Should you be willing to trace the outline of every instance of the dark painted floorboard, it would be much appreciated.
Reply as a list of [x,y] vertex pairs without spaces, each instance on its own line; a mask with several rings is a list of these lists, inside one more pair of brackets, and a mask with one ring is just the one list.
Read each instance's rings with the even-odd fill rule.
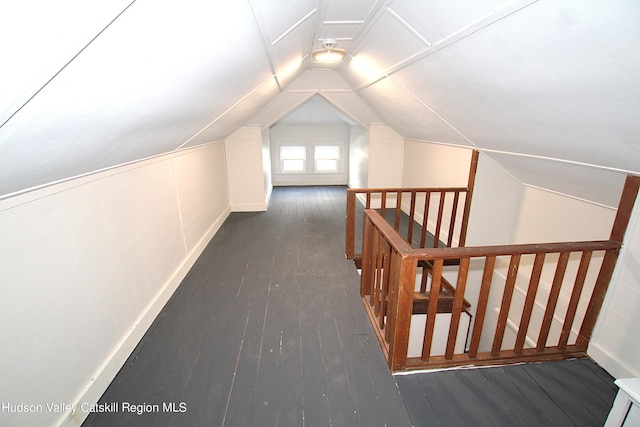
[[[91,414],[84,423],[88,426],[378,426],[529,426],[602,425],[618,390],[608,374],[588,360],[415,374],[392,377],[359,297],[359,277],[352,263],[344,259],[345,187],[281,187],[275,189],[267,213],[233,213],[217,233],[100,400],[104,403],[159,404],[160,410],[142,414],[121,411]],[[175,404],[178,412],[163,410],[163,405]]]
[[516,426],[533,427],[566,426],[594,427],[603,425],[617,392],[613,378],[588,358],[566,361],[524,364],[472,369],[461,369],[403,375],[397,375],[396,379],[411,417],[415,426]]
[[[344,227],[346,192],[344,187],[275,188],[269,210],[263,213],[233,213],[215,236],[103,396],[101,401],[158,404],[161,410],[140,415],[126,412],[91,414],[84,424],[99,426],[197,425],[210,426],[410,426],[411,422],[394,378],[389,372],[358,294],[359,278],[352,263],[344,259]],[[186,411],[173,413],[162,410],[162,404],[183,404]]]

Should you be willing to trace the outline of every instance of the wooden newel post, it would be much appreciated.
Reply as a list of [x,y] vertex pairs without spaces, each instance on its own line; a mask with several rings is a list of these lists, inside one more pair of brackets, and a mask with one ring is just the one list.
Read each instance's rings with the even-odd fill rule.
[[356,204],[356,192],[351,189],[347,189],[346,224],[345,255],[347,259],[353,259],[355,255],[355,248]]
[[[595,284],[594,290],[581,327],[577,341],[577,344],[586,350],[598,317],[617,262],[619,250],[609,250],[605,254],[598,277]],[[621,243],[622,244],[640,188],[640,177],[636,176],[628,175],[626,179],[609,240]]]
[[416,276],[417,260],[407,256],[402,256],[398,255],[398,259],[400,265],[397,283],[392,284],[395,293],[390,309],[395,311],[394,315],[395,319],[394,326],[389,344],[389,365],[392,372],[406,369],[410,326],[413,304],[413,298]]

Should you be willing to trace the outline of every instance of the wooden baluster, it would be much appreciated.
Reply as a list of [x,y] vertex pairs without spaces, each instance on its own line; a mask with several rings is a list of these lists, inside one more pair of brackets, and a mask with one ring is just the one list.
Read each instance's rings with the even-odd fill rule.
[[[390,259],[389,264],[389,273],[387,277],[385,290],[384,293],[384,308],[381,317],[382,322],[381,327],[385,326],[385,339],[388,343],[391,339],[391,335],[394,331],[395,327],[395,317],[396,313],[393,310],[389,311],[389,305],[393,306],[395,303],[394,299],[397,298],[396,291],[396,287],[399,271],[399,257],[393,248],[389,247],[389,252],[385,255]],[[386,323],[384,320],[386,317]]]
[[504,336],[505,329],[507,324],[509,311],[514,289],[521,257],[521,255],[517,254],[511,256],[511,258],[504,291],[499,313],[495,336],[491,352],[492,356],[498,357],[500,353]]
[[566,348],[571,329],[576,313],[579,301],[581,296],[590,262],[592,255],[592,251],[584,251],[582,254],[580,263],[569,304],[567,310],[558,346],[561,350],[565,350]]
[[383,277],[382,283],[382,287],[380,297],[380,306],[379,325],[380,329],[384,329],[385,325],[385,317],[387,313],[388,294],[389,288],[390,278],[392,274],[391,261],[391,256],[393,252],[392,248],[385,239],[384,244],[384,251],[383,264],[384,264],[382,277]]
[[370,300],[370,305],[374,307],[374,311],[377,316],[379,309],[380,287],[382,272],[382,260],[383,252],[382,244],[384,239],[376,228],[376,232],[374,235],[374,242],[373,247],[376,249],[373,255],[374,259],[374,269],[375,273],[373,287],[372,285],[373,291]]
[[381,200],[381,211],[380,213],[382,217],[386,220],[386,205],[387,193],[386,191],[382,191]]
[[410,209],[408,229],[407,236],[407,241],[411,244],[412,244],[412,240],[415,217],[416,201],[417,192],[414,189],[411,193]]
[[455,228],[457,212],[459,200],[460,192],[456,191],[454,194],[454,199],[453,203],[451,216],[450,220],[448,237],[447,246],[452,248],[453,239]]
[[421,238],[420,247],[423,248],[426,246],[426,238],[428,231],[428,221],[431,193],[426,191],[425,196],[425,202],[423,214],[423,220],[422,225]]
[[403,192],[399,190],[396,194],[396,205],[395,218],[395,222],[394,227],[396,231],[400,231],[400,222],[402,210],[401,209],[401,204]]
[[373,249],[373,238],[374,228],[365,211],[363,235],[363,256],[361,272],[361,279],[360,294],[362,298],[371,294],[371,288],[373,281],[373,267],[372,263]]
[[451,360],[453,356],[459,327],[460,319],[463,308],[464,298],[470,261],[470,258],[466,257],[461,259],[453,304],[449,332],[445,354],[445,360]]
[[366,194],[366,204],[365,209],[371,209],[371,192],[368,191]]
[[421,359],[424,362],[428,362],[430,357],[434,330],[440,292],[442,272],[443,263],[442,259],[433,260],[432,278],[429,301],[424,335]]
[[483,327],[491,284],[495,266],[496,256],[490,256],[486,258],[481,286],[478,299],[472,335],[470,343],[469,353],[469,357],[473,359],[477,358],[478,350],[482,333]]
[[523,350],[532,313],[539,284],[544,263],[545,255],[543,252],[535,255],[534,263],[527,293],[519,326],[514,349],[516,355],[521,355]]
[[546,306],[536,348],[537,352],[543,352],[545,347],[552,323],[554,314],[565,273],[570,253],[568,252],[562,252],[559,257],[549,297]]
[[433,247],[436,248],[439,246],[440,237],[443,219],[445,200],[446,196],[446,192],[442,191],[440,194],[440,198],[438,214],[435,233],[434,234],[434,240]]
[[420,293],[425,295],[426,291],[428,278],[430,271],[429,263],[425,261],[422,264],[422,275],[420,289]]

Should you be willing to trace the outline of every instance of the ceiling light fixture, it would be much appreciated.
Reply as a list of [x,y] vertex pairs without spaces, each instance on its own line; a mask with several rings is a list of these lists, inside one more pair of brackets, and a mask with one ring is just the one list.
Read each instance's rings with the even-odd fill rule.
[[336,38],[329,38],[325,39],[321,39],[321,43],[324,48],[316,50],[312,53],[313,60],[316,62],[327,63],[337,63],[341,61],[346,55],[346,51],[342,49],[336,49],[337,43]]

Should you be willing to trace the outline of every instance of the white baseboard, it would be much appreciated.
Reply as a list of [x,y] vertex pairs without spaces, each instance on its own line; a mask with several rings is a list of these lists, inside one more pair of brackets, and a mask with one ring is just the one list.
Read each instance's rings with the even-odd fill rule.
[[626,378],[636,378],[640,377],[640,372],[634,372],[629,368],[620,363],[620,361],[615,359],[611,354],[597,344],[592,342],[588,347],[587,354],[599,365],[615,378],[617,379]]
[[231,212],[262,212],[267,210],[267,203],[249,203],[245,204],[231,204]]
[[61,427],[79,427],[90,413],[82,411],[83,406],[88,407],[97,403],[135,348],[187,274],[229,215],[231,211],[228,207],[217,219],[168,280],[156,296],[143,311],[141,315],[108,357],[103,365],[96,370],[97,373],[71,405],[77,405],[78,410],[74,413],[65,413],[55,425]]

